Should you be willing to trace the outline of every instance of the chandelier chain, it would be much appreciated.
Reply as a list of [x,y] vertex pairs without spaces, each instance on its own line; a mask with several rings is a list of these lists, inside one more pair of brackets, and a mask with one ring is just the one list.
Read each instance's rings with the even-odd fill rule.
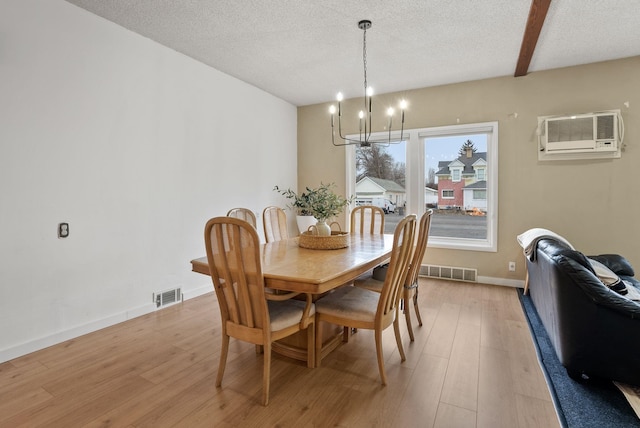
[[365,27],[364,31],[363,40],[363,54],[364,74],[364,85],[365,95],[368,87],[367,82],[367,54],[366,35],[367,31]]

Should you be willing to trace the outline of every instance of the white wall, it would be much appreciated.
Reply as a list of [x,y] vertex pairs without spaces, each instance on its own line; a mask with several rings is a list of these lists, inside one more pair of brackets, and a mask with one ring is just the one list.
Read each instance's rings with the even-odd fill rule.
[[[260,212],[265,205],[281,202],[272,186],[296,187],[296,108],[286,102],[60,0],[3,0],[0,10],[0,220],[3,229],[0,239],[0,362],[74,336],[154,310],[151,293],[181,286],[189,297],[211,288],[210,278],[190,272],[189,260],[204,255],[203,230],[206,220],[241,205]],[[70,223],[70,238],[57,239],[57,223]]]

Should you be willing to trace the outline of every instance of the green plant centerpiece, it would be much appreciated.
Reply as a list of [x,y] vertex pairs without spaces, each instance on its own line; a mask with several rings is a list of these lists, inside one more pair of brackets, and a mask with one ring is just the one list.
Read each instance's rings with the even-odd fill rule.
[[297,193],[290,189],[284,190],[275,185],[274,190],[278,192],[291,201],[288,206],[296,211],[297,215],[302,216],[313,216],[316,221],[315,229],[320,236],[331,236],[331,229],[327,222],[327,220],[340,214],[344,209],[348,205],[352,202],[353,198],[345,198],[335,193],[333,189],[336,187],[334,183],[326,184],[321,183],[319,187],[315,188],[306,187],[305,191],[301,193]]

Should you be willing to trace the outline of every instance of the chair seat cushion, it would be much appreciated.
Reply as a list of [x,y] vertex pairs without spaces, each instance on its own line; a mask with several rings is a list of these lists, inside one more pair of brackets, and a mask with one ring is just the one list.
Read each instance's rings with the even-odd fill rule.
[[316,312],[338,317],[343,317],[359,321],[369,322],[373,322],[375,318],[378,304],[381,294],[362,288],[350,286],[345,286],[322,298],[316,301]]
[[[277,331],[300,323],[307,302],[293,299],[282,301],[267,301],[271,326],[271,331]],[[315,305],[311,304],[309,316],[315,316]]]

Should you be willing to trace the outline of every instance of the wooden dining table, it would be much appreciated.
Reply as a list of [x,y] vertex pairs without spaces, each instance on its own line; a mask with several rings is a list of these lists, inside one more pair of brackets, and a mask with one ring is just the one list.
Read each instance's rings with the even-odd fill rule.
[[[350,234],[347,248],[324,250],[309,249],[298,246],[298,237],[285,240],[261,244],[262,269],[266,287],[276,290],[299,292],[313,294],[315,300],[335,288],[348,284],[364,273],[385,262],[390,258],[394,235],[384,234]],[[306,361],[306,330],[297,335],[273,344],[273,350],[289,357]],[[326,354],[339,345],[340,341],[339,330],[323,329],[328,332],[323,344],[322,354]],[[191,260],[192,271],[209,276],[209,268],[206,256]]]
[[[298,247],[298,237],[261,245],[262,267],[266,287],[279,290],[301,292],[315,294],[321,294],[352,281],[360,275],[389,259],[392,249],[393,235],[369,234],[350,234],[347,248],[328,250],[317,250]],[[206,256],[191,261],[193,271],[209,276],[209,269]]]

